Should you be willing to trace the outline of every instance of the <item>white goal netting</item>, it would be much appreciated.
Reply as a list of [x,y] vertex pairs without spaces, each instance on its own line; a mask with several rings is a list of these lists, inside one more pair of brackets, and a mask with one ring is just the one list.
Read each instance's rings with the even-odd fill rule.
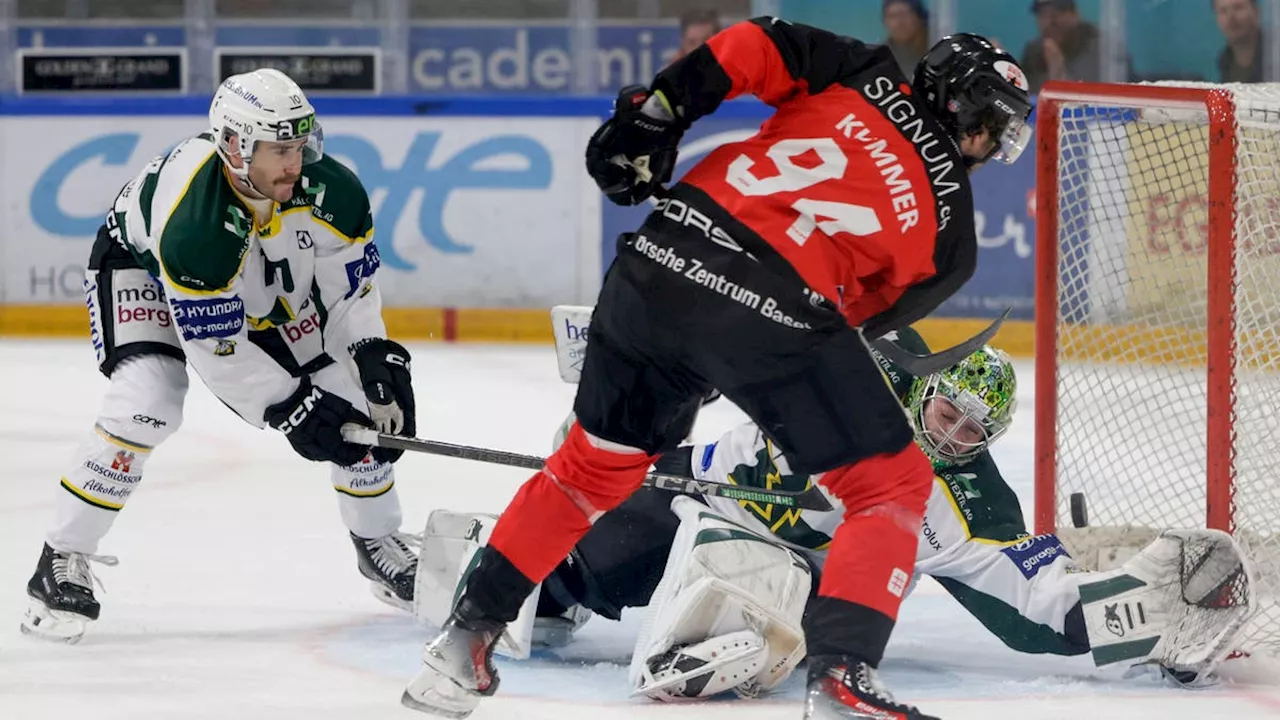
[[[1055,462],[1051,478],[1057,526],[1071,536],[1070,494],[1083,493],[1090,511],[1088,536],[1137,528],[1134,538],[1150,537],[1142,530],[1228,524],[1256,565],[1262,608],[1248,629],[1245,649],[1280,655],[1280,371],[1280,86],[1217,86],[1234,99],[1235,123],[1222,135],[1212,133],[1208,108],[1146,97],[1123,98],[1123,89],[1095,101],[1082,96],[1058,105],[1056,216],[1047,219],[1056,226],[1056,308],[1040,308],[1041,319],[1056,322],[1057,347],[1051,353],[1037,347],[1038,361],[1052,363],[1056,379]],[[1227,364],[1210,362],[1208,329],[1216,324],[1230,348]],[[1227,150],[1228,166],[1209,162],[1214,145]],[[1229,195],[1234,175],[1234,201],[1215,214],[1210,208]],[[1219,417],[1223,432],[1212,440],[1208,429]],[[1206,509],[1216,497],[1226,501],[1216,515]],[[1210,236],[1227,244],[1210,248]]]

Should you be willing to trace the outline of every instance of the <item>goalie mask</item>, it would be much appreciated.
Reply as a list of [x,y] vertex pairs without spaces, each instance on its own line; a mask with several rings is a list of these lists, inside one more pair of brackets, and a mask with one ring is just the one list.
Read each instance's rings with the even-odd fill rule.
[[961,464],[974,458],[1009,429],[1016,406],[1016,376],[1010,357],[1000,350],[985,346],[955,366],[937,374],[915,379],[907,397],[907,407],[918,443],[937,468]]
[[[285,74],[275,69],[261,69],[229,77],[220,85],[210,106],[209,119],[214,134],[218,154],[231,174],[253,187],[247,178],[257,144],[303,140],[302,161],[305,166],[318,160],[323,156],[323,135],[312,106],[299,86]],[[243,161],[239,168],[233,166],[231,160],[233,156]],[[231,138],[238,138],[238,148],[232,149]]]

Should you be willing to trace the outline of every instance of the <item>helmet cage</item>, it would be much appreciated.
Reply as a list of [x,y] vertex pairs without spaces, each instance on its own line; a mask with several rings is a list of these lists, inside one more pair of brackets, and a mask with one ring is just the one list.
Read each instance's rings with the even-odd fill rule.
[[[971,391],[956,387],[950,380],[940,375],[933,375],[925,383],[918,404],[913,405],[911,418],[915,429],[917,443],[936,465],[958,465],[970,461],[1006,432],[1012,424],[1008,421],[1000,422],[994,417],[989,407]],[[960,412],[960,417],[946,428],[931,428],[926,423],[926,414],[931,402],[946,402]],[[964,440],[959,437],[966,426],[979,429],[979,439],[975,441]]]
[[[1009,430],[1016,407],[1016,377],[1007,354],[989,347],[984,347],[955,366],[941,372],[915,379],[905,401],[918,444],[938,468],[969,462]],[[929,412],[932,402],[946,403],[958,413],[946,413],[957,418],[946,427],[930,427],[926,420],[939,411]],[[960,439],[965,426],[975,427],[979,440],[971,441]]]

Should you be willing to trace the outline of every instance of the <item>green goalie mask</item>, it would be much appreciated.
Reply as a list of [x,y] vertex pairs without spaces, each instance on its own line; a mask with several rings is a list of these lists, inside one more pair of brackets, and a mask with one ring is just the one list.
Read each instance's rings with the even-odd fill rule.
[[1011,424],[1016,405],[1016,376],[1011,360],[1004,351],[985,346],[952,368],[930,376],[915,379],[907,397],[907,407],[915,432],[917,442],[937,467],[957,465],[971,460],[1007,431]]

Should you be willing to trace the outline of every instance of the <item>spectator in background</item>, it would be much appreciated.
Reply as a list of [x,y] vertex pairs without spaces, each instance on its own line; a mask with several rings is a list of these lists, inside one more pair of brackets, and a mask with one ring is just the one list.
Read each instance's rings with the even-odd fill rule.
[[[1099,81],[1102,77],[1099,31],[1096,26],[1081,19],[1074,0],[1034,0],[1031,10],[1036,20],[1041,36],[1027,44],[1023,51],[1021,64],[1034,94],[1048,80]],[[1130,66],[1127,56],[1124,60],[1126,68]]]
[[672,58],[672,62],[681,58],[704,43],[722,29],[717,11],[711,10],[693,10],[684,13],[680,19],[681,41],[677,54]]
[[929,40],[929,15],[921,0],[884,0],[882,18],[886,33],[885,45],[890,48],[899,67],[908,79],[913,78],[918,61],[931,47]]
[[1253,83],[1262,81],[1265,50],[1259,10],[1256,0],[1211,0],[1218,27],[1226,40],[1226,44],[1220,54],[1217,62],[1221,82]]

